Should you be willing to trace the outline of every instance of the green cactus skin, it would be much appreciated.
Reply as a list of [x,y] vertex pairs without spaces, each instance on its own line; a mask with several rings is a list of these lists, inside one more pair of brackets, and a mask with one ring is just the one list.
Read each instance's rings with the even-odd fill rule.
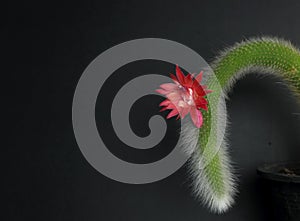
[[[234,176],[234,172],[227,153],[227,145],[226,138],[218,136],[218,130],[223,127],[226,127],[226,123],[222,124],[216,115],[226,118],[226,113],[212,112],[211,109],[218,109],[221,100],[227,97],[227,93],[229,92],[236,81],[246,74],[256,72],[263,74],[274,74],[281,77],[291,90],[300,98],[300,52],[288,42],[272,38],[262,38],[244,41],[226,50],[213,62],[212,67],[217,79],[209,79],[207,86],[214,92],[208,95],[209,101],[209,111],[203,112],[204,122],[203,126],[196,131],[199,133],[199,139],[193,154],[190,166],[194,176],[194,187],[195,195],[201,199],[213,212],[221,213],[227,211],[233,204],[236,191],[236,180]],[[208,143],[209,135],[214,134],[213,142]],[[215,151],[218,142],[222,145]]]

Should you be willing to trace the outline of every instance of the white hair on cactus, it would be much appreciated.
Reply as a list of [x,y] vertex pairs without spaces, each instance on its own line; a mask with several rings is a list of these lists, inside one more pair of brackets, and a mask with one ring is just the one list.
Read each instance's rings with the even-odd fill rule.
[[[282,71],[271,65],[257,65],[254,63],[243,67],[235,73],[232,73],[231,77],[226,80],[226,83],[223,87],[223,93],[221,93],[218,107],[217,116],[211,116],[217,118],[217,128],[214,132],[220,145],[220,149],[216,153],[221,160],[221,164],[220,173],[222,174],[223,182],[224,194],[218,195],[213,191],[212,186],[211,179],[206,172],[206,169],[209,165],[207,161],[203,158],[198,137],[201,129],[195,128],[191,121],[183,121],[183,130],[181,131],[182,141],[182,146],[185,152],[192,156],[189,162],[189,166],[192,177],[193,192],[195,197],[198,198],[214,212],[221,213],[226,211],[231,207],[234,202],[234,197],[236,193],[236,182],[237,180],[234,174],[234,169],[230,161],[228,154],[228,144],[226,136],[221,137],[225,129],[225,136],[228,132],[227,127],[227,117],[224,99],[228,99],[228,94],[232,89],[236,82],[249,73],[257,73],[265,75],[269,75],[270,74],[278,76],[283,76]],[[213,69],[231,52],[236,50],[246,44],[256,43],[254,42],[262,43],[266,43],[270,42],[277,43],[290,49],[290,50],[300,54],[298,50],[292,46],[290,42],[272,38],[267,38],[258,38],[252,39],[236,44],[232,47],[227,49],[220,53],[220,56],[216,58],[212,65]],[[291,84],[286,84],[293,90],[298,90]],[[290,80],[285,75],[284,80]]]
[[[185,153],[192,156],[189,162],[189,169],[192,179],[192,189],[195,197],[200,200],[212,210],[213,212],[220,213],[224,212],[233,204],[234,200],[233,198],[236,192],[236,184],[233,174],[234,169],[230,163],[230,160],[227,151],[227,141],[225,136],[223,140],[219,151],[215,153],[220,155],[222,160],[222,174],[227,177],[224,181],[226,181],[224,186],[226,189],[226,194],[219,198],[215,195],[210,187],[209,179],[206,175],[204,170],[209,162],[201,157],[202,155],[199,146],[198,138],[199,134],[199,129],[194,126],[191,121],[184,121],[181,133],[183,139],[181,144]],[[225,127],[226,123],[226,112],[218,113],[219,127]],[[220,106],[220,110],[226,110],[221,106],[226,104],[220,102]],[[222,131],[222,128],[217,130]],[[222,134],[220,132],[216,134]]]

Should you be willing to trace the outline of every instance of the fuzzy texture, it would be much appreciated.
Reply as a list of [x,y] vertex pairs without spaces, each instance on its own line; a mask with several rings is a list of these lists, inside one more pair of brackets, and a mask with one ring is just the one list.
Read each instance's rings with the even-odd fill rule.
[[236,192],[236,180],[233,167],[228,155],[228,143],[226,137],[221,135],[226,133],[227,123],[224,100],[228,98],[228,94],[236,82],[245,75],[250,73],[257,72],[261,74],[273,74],[280,77],[295,94],[300,98],[300,52],[294,47],[289,42],[272,38],[260,38],[245,41],[225,50],[215,60],[212,65],[215,76],[209,79],[207,85],[214,93],[207,95],[209,102],[209,108],[207,112],[203,112],[204,124],[200,129],[195,128],[192,124],[185,121],[182,133],[184,143],[182,144],[186,152],[192,155],[190,162],[190,170],[192,174],[194,195],[198,198],[214,212],[219,213],[225,212],[233,205]]

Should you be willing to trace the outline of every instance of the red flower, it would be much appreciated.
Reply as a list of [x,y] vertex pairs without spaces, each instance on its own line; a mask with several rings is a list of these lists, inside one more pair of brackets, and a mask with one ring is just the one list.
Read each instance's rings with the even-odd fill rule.
[[168,110],[172,111],[167,115],[167,119],[177,115],[177,119],[181,118],[182,120],[189,112],[194,125],[198,128],[200,128],[203,122],[203,118],[200,109],[207,110],[208,101],[203,97],[207,94],[211,92],[204,85],[200,85],[202,78],[203,72],[201,71],[195,78],[191,73],[185,76],[177,65],[176,68],[176,76],[170,73],[170,76],[175,83],[167,83],[160,85],[160,89],[155,90],[159,93],[165,96],[167,99],[163,101],[160,105],[162,107],[161,111]]

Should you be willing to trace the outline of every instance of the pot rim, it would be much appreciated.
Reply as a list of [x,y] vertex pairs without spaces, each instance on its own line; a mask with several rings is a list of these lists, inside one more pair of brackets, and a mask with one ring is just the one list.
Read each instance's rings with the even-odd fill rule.
[[298,171],[300,171],[300,161],[292,161],[290,162],[282,162],[270,163],[266,163],[262,165],[257,168],[257,174],[261,176],[263,178],[268,180],[272,180],[281,182],[292,183],[300,183],[300,175],[291,175],[280,173],[279,171],[285,168],[297,168]]

